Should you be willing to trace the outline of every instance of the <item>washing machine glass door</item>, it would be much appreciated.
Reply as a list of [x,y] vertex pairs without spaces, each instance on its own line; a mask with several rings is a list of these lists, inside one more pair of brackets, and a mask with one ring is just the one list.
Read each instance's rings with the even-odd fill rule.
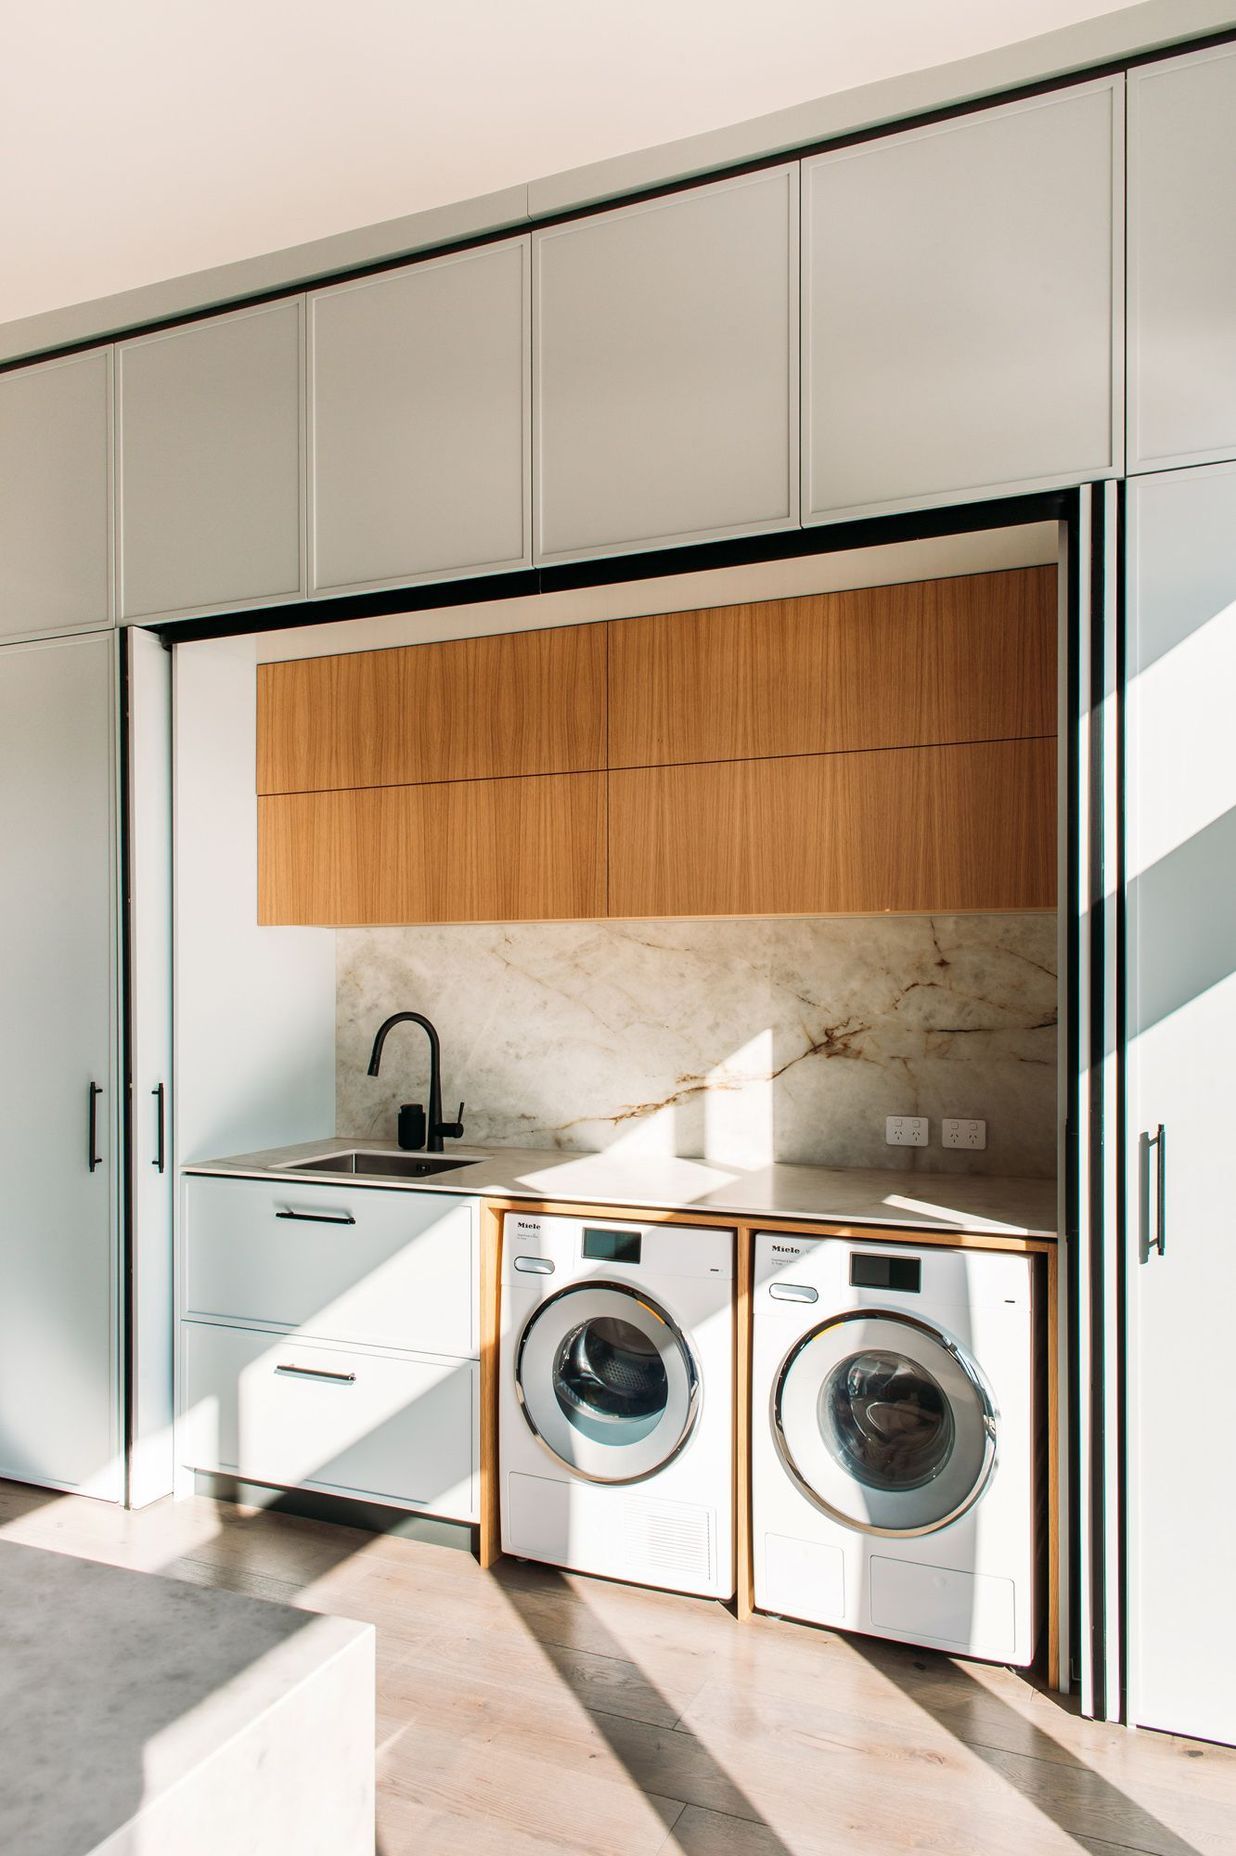
[[684,1446],[697,1420],[700,1392],[698,1369],[687,1340],[664,1308],[638,1289],[619,1283],[589,1282],[565,1287],[538,1306],[523,1329],[515,1360],[516,1391],[528,1426],[554,1456],[579,1476],[599,1483],[636,1482],[661,1470]]
[[927,1322],[893,1311],[862,1309],[839,1314],[805,1334],[785,1357],[774,1389],[772,1419],[775,1440],[785,1466],[807,1497],[834,1519],[863,1532],[889,1536],[923,1535],[953,1522],[979,1499],[994,1467],[997,1439],[995,1406],[976,1367],[953,1340]]

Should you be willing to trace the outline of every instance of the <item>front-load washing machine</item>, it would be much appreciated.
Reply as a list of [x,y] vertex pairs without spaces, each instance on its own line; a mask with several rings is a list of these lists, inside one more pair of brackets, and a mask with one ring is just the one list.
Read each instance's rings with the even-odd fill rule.
[[762,1233],[755,1240],[752,1423],[754,1595],[757,1608],[793,1618],[1023,1666],[1033,1660],[1036,1642],[1035,1326],[1033,1258],[1022,1254]]
[[507,1212],[502,1243],[499,1423],[501,1539],[504,1552],[570,1569],[719,1598],[733,1593],[733,1233],[729,1231]]

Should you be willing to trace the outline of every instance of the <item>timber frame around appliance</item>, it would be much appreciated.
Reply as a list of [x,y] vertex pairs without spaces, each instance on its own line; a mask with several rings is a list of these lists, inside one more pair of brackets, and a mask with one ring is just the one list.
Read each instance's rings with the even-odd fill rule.
[[1045,1317],[1046,1577],[1044,1677],[1053,1691],[1060,1687],[1059,1407],[1058,1252],[1055,1238],[913,1229],[782,1218],[738,1219],[703,1212],[518,1199],[485,1199],[481,1207],[480,1424],[478,1559],[482,1567],[491,1567],[501,1555],[498,1468],[498,1398],[501,1247],[504,1215],[511,1211],[547,1215],[636,1219],[642,1223],[700,1225],[733,1231],[735,1247],[735,1319],[733,1480],[735,1565],[735,1616],[745,1622],[755,1613],[751,1491],[751,1362],[754,1235],[759,1230],[812,1238],[833,1237],[880,1243],[913,1244],[1042,1256],[1044,1269],[1043,1304]]

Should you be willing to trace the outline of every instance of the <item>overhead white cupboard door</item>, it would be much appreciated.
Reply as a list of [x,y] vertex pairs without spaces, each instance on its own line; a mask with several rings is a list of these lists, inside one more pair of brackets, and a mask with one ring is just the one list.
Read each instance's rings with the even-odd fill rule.
[[107,626],[112,621],[112,353],[102,347],[74,357],[0,374],[0,639]]
[[529,240],[524,238],[415,265],[313,294],[309,299],[311,592],[320,594],[524,566],[530,561],[530,313]]
[[563,224],[533,235],[536,557],[541,562],[618,553],[794,525],[797,521],[797,163]]
[[1129,472],[1236,457],[1236,100],[1236,48],[1230,45],[1139,68],[1129,74]]
[[115,635],[102,635],[8,647],[0,653],[0,1008],[5,1060],[0,1067],[0,1476],[118,1499],[122,1492],[119,1392],[117,1225],[117,1074],[115,1028]]
[[1232,1587],[1232,1543],[1236,1522],[1232,1440],[1236,1293],[1236,1226],[1231,1195],[1230,1064],[1236,1041],[1236,762],[1231,718],[1236,666],[1236,464],[1142,478],[1129,486],[1127,764],[1128,1148],[1130,1711],[1139,1724],[1236,1744],[1236,1609]]
[[193,323],[122,344],[117,348],[119,547],[119,607],[122,620],[234,609],[303,595],[303,299],[295,298]]
[[1121,185],[1123,79],[1069,89],[827,152],[803,163],[803,520],[809,523],[1117,475],[1121,448]]

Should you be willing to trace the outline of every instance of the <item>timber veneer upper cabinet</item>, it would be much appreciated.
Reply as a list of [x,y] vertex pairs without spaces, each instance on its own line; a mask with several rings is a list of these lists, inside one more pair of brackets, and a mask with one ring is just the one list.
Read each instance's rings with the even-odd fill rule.
[[265,923],[345,924],[597,917],[606,911],[605,626],[594,624],[262,665],[258,679],[259,919]]
[[1236,106],[1236,49],[1228,44],[1129,72],[1129,406],[1128,471],[1134,473],[1236,458]]
[[810,523],[1118,475],[1122,450],[1121,328],[1123,80],[1086,84],[826,152],[803,165],[803,521]]
[[536,559],[541,562],[606,555],[797,524],[798,167],[790,164],[559,225],[533,235]]
[[0,639],[8,640],[59,631],[78,631],[103,627],[112,623],[112,349],[102,349],[0,374]]
[[520,567],[530,563],[530,249],[527,237],[459,253],[311,294],[308,300],[310,486],[310,591],[320,595]]
[[1056,854],[1056,571],[1039,568],[620,621],[609,624],[609,913],[628,917],[1042,909],[1054,905]]
[[303,299],[295,298],[193,323],[121,344],[116,351],[118,413],[119,604],[122,621],[224,611],[304,596],[303,454]]
[[1055,733],[1056,569],[1043,567],[613,621],[609,626],[609,765],[613,768],[893,748],[1050,735]]

